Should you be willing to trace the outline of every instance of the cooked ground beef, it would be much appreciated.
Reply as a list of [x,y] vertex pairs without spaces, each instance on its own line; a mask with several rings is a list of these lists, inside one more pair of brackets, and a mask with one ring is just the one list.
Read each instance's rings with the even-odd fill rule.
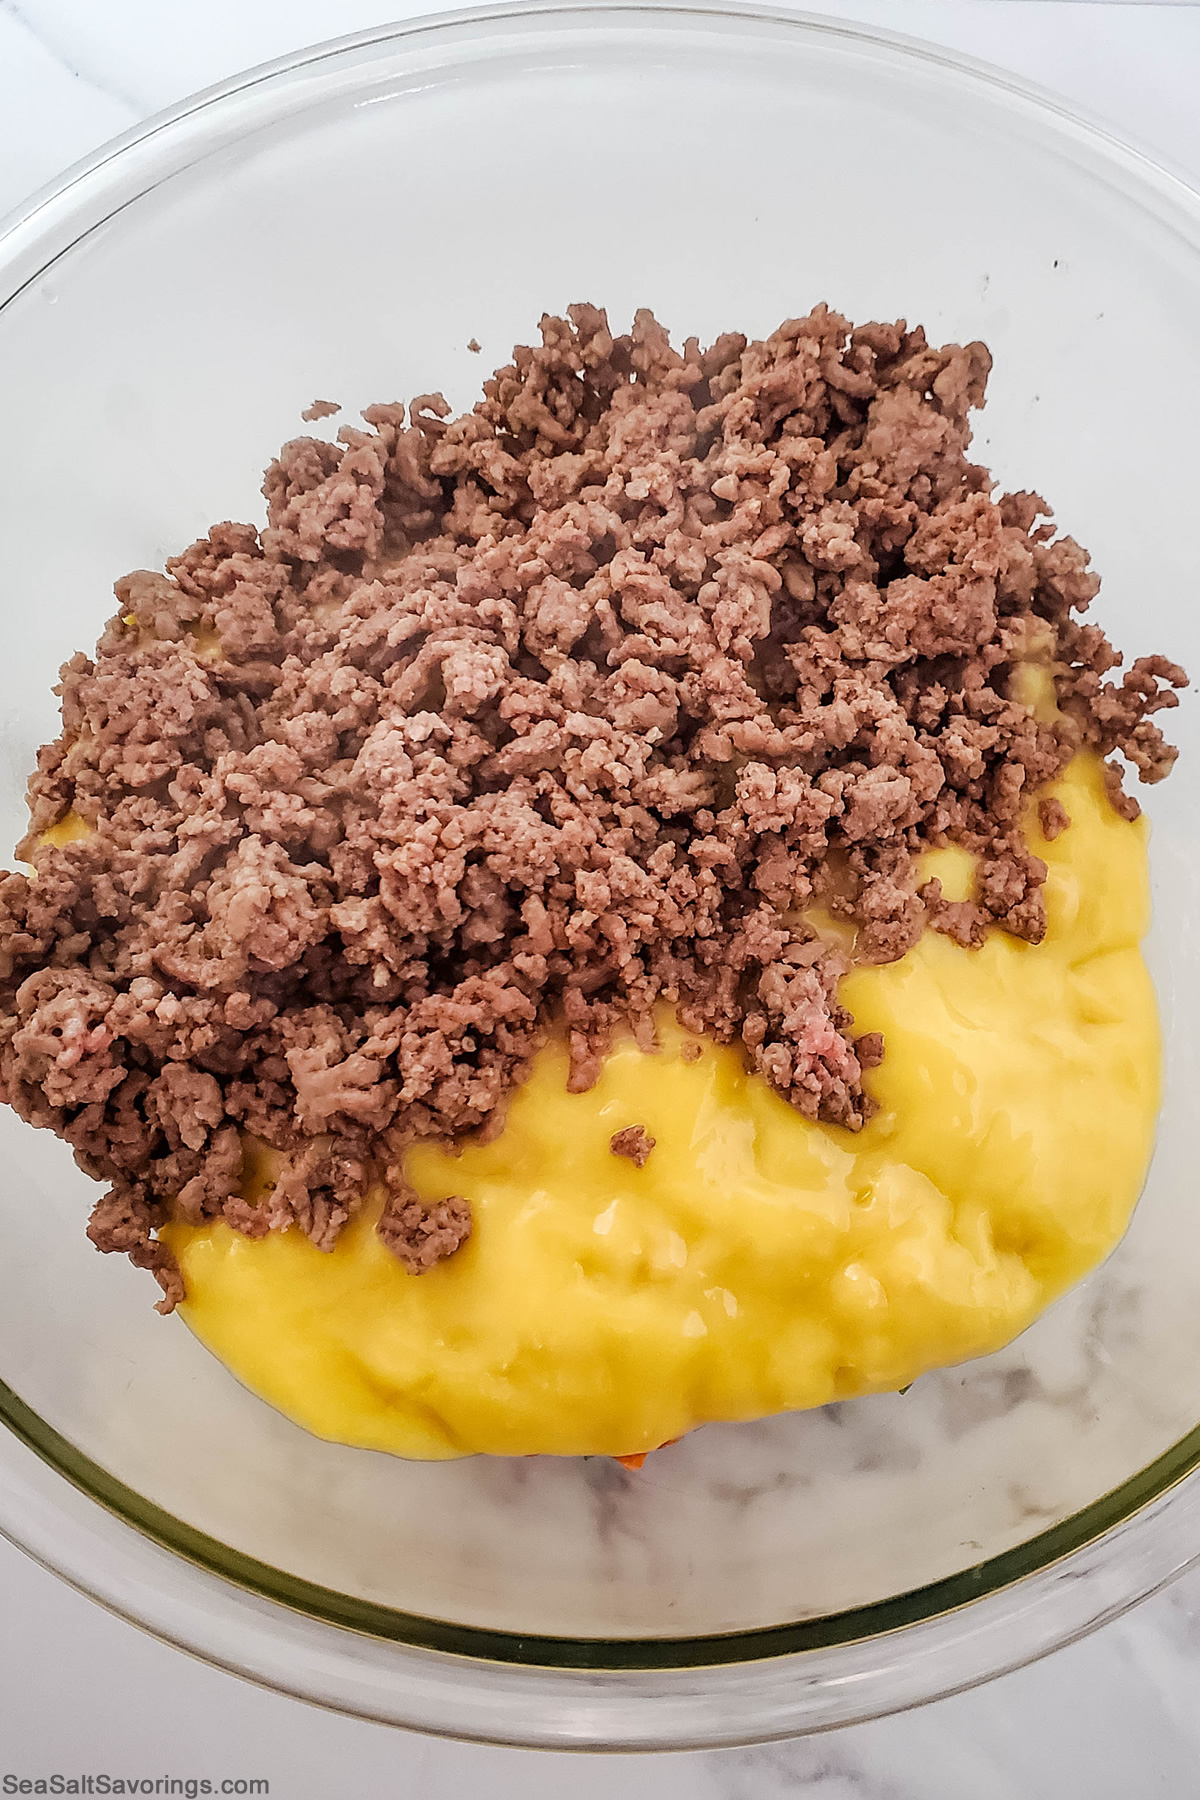
[[[405,1145],[500,1126],[503,1103],[549,1030],[568,1033],[572,1089],[589,1085],[618,1024],[651,1046],[655,1002],[673,1004],[686,1028],[743,1046],[748,1063],[805,1115],[857,1128],[869,1108],[861,1076],[883,1053],[876,1034],[858,1041],[836,995],[846,956],[805,914],[817,904],[857,926],[857,954],[886,962],[911,947],[927,921],[972,944],[992,925],[1036,942],[1044,930],[1043,865],[1022,841],[1021,805],[1085,743],[1158,781],[1175,757],[1151,719],[1186,677],[1161,656],[1106,680],[1121,659],[1083,614],[1099,586],[1084,553],[1033,494],[1000,495],[965,452],[991,361],[983,344],[934,348],[902,323],[852,327],[823,307],[754,344],[735,334],[676,350],[648,312],[615,339],[601,310],[579,305],[492,377],[474,411],[455,419],[439,394],[366,409],[364,428],[288,443],[266,474],[267,528],[223,523],[157,573],[127,575],[94,660],[77,654],[62,669],[62,735],[39,755],[25,854],[37,870],[0,881],[0,1080],[20,1115],[65,1137],[85,1171],[110,1185],[91,1222],[93,1240],[154,1269],[171,1307],[180,1279],[154,1233],[170,1211],[256,1233],[293,1222],[329,1246],[374,1179],[390,1189],[382,1232],[413,1269],[455,1249],[470,1227],[460,1198],[425,1212],[402,1181]],[[978,898],[953,905],[913,878],[918,854],[950,840],[981,858]],[[1010,690],[1013,665],[1032,656],[1052,666],[1062,718],[1042,724]],[[242,1198],[242,1141],[250,1133],[282,1154],[277,1186],[262,1207]],[[70,808],[95,829],[61,847],[40,839]],[[1133,812],[1113,765],[1114,803]]]
[[469,1206],[461,1196],[453,1196],[426,1208],[399,1183],[391,1194],[377,1228],[382,1239],[410,1273],[419,1274],[454,1252],[470,1234],[472,1221]]
[[610,1140],[610,1150],[615,1155],[630,1160],[640,1169],[644,1166],[656,1144],[656,1139],[640,1125],[631,1125],[613,1134]]

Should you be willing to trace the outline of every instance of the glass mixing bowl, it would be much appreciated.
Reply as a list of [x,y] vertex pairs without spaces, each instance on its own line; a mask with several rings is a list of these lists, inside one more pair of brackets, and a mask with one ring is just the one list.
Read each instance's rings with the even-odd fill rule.
[[[857,320],[907,316],[941,340],[986,338],[997,360],[977,450],[1007,486],[1041,489],[1105,574],[1104,621],[1129,653],[1161,649],[1200,670],[1193,525],[1200,474],[1200,200],[1177,179],[1021,83],[943,52],[847,26],[758,10],[564,5],[430,19],[309,52],[201,97],[104,151],[12,222],[0,246],[0,493],[6,518],[0,841],[22,835],[24,776],[57,722],[51,687],[60,661],[96,638],[116,575],[161,561],[219,518],[260,519],[260,470],[315,394],[358,406],[442,387],[458,409],[546,310],[590,298],[622,325],[645,304],[678,334],[763,333],[824,298]],[[1200,1230],[1194,1088],[1200,1065],[1196,710],[1189,695],[1173,721],[1185,751],[1179,774],[1151,797],[1156,917],[1149,949],[1164,1009],[1168,1078],[1157,1157],[1132,1229],[1114,1256],[1001,1355],[923,1379],[910,1392],[692,1436],[632,1475],[607,1459],[408,1463],[310,1438],[245,1391],[173,1320],[154,1314],[150,1279],[93,1252],[83,1233],[92,1190],[63,1145],[0,1114],[0,1414],[0,1529],[102,1603],[218,1664],[351,1713],[459,1735],[555,1746],[713,1745],[830,1726],[932,1698],[1029,1659],[1114,1614],[1200,1554]]]

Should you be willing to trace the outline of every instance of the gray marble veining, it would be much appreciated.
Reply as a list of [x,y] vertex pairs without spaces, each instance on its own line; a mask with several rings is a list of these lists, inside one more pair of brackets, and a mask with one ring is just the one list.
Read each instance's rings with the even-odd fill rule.
[[1194,1697],[1200,1673],[1200,1573],[1192,1574],[1108,1629],[1044,1662],[938,1705],[866,1726],[787,1744],[698,1755],[575,1757],[436,1742],[325,1714],[197,1664],[111,1618],[0,1543],[0,1774],[123,1767],[128,1773],[263,1774],[282,1800],[455,1800],[472,1793],[489,1800],[716,1800],[999,1800],[1192,1800],[1200,1791],[1200,1727]]

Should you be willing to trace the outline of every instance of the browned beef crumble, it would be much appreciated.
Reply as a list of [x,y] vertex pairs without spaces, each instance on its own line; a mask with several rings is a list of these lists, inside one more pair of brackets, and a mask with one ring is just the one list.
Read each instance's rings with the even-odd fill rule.
[[639,1169],[643,1168],[658,1141],[640,1125],[631,1125],[613,1134],[610,1140],[610,1149],[614,1155],[631,1160]]
[[[857,926],[857,955],[886,962],[910,948],[927,920],[971,945],[992,925],[1036,942],[1044,932],[1043,865],[1022,840],[1021,803],[1087,744],[1157,782],[1175,757],[1152,720],[1186,678],[1164,657],[1142,658],[1117,682],[1118,655],[1084,613],[1099,582],[1034,494],[994,495],[988,472],[967,460],[969,409],[982,404],[991,358],[982,343],[936,349],[903,324],[852,327],[823,307],[754,344],[735,334],[677,351],[648,312],[616,339],[599,309],[579,305],[485,384],[483,401],[457,419],[439,395],[366,409],[366,428],[289,443],[266,474],[267,528],[223,523],[157,573],[127,575],[94,660],[78,654],[62,670],[62,736],[40,753],[25,853],[37,870],[0,881],[0,1079],[20,1115],[65,1137],[85,1171],[111,1185],[92,1217],[92,1240],[155,1270],[169,1310],[180,1278],[154,1233],[170,1212],[258,1233],[294,1222],[327,1247],[375,1178],[389,1187],[382,1232],[408,1267],[423,1268],[465,1237],[470,1215],[459,1197],[426,1211],[402,1182],[405,1145],[490,1128],[550,1028],[568,1032],[572,1090],[588,1086],[618,1023],[652,1045],[654,1003],[674,1004],[685,1028],[742,1045],[749,1064],[807,1116],[857,1128],[868,1109],[861,1076],[883,1053],[877,1033],[856,1041],[836,994],[846,955],[804,916],[813,902]],[[949,840],[981,858],[978,898],[953,905],[913,878],[918,853]],[[1009,690],[1014,664],[1033,655],[1052,666],[1063,718],[1043,724]],[[281,1152],[281,1175],[262,1206],[241,1194],[244,1133]],[[87,840],[51,848],[38,835],[72,808],[96,829]],[[1114,804],[1136,811],[1112,768]]]
[[301,419],[306,422],[316,422],[334,416],[342,410],[340,403],[317,398],[307,408],[303,409],[300,415]]
[[1037,808],[1039,825],[1044,837],[1051,842],[1055,839],[1070,825],[1070,819],[1060,801],[1052,795],[1046,795],[1039,799]]
[[377,1228],[382,1239],[411,1274],[420,1274],[457,1250],[470,1234],[472,1221],[469,1206],[461,1196],[454,1195],[427,1208],[398,1182],[381,1217]]

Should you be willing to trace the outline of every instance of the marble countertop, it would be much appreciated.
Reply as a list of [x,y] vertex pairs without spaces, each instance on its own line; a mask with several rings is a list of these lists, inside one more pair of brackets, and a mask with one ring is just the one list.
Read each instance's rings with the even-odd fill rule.
[[[393,1795],[447,1800],[473,1790],[492,1800],[550,1800],[569,1789],[578,1799],[765,1800],[800,1793],[830,1800],[1137,1800],[1200,1795],[1200,1571],[1079,1645],[975,1692],[894,1719],[785,1745],[699,1755],[571,1758],[426,1740],[320,1712],[202,1666],[110,1617],[0,1541],[0,1780],[90,1770],[136,1777],[266,1777],[273,1800],[374,1800]],[[402,0],[57,0],[0,0],[0,214],[104,140],[197,88],[309,42],[426,9]],[[1068,95],[1200,182],[1200,6],[1054,0],[808,0],[809,10],[845,14],[941,41],[1010,67]]]

